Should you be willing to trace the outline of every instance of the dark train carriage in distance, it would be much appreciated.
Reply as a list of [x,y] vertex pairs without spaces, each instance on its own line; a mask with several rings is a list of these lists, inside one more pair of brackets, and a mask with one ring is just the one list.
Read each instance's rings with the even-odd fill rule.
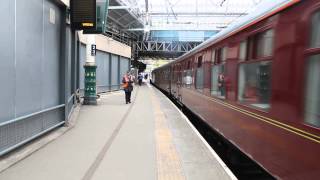
[[259,11],[245,17],[186,54],[180,57],[175,61],[153,71],[153,83],[163,90],[168,92],[185,106],[200,117],[208,124],[275,177],[283,179],[319,179],[320,175],[320,49],[320,0],[278,0],[265,2]]

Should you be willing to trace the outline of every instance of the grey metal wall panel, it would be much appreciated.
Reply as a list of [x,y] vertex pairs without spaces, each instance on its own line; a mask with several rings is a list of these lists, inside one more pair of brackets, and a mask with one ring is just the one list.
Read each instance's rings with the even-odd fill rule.
[[[60,80],[59,74],[60,58],[60,45],[61,41],[60,37],[61,23],[61,16],[60,9],[50,2],[44,0],[44,18],[43,23],[44,21],[43,49],[42,70],[41,74],[42,80],[41,96],[42,94],[42,108],[48,108],[53,106],[57,106],[59,103],[59,98],[60,92],[59,92]],[[50,24],[49,19],[50,10],[54,11],[55,17],[55,22]]]
[[0,67],[0,82],[5,86],[0,88],[0,98],[1,99],[0,106],[0,123],[14,118],[15,110],[15,78],[15,20],[14,22],[15,16],[15,5],[14,1],[10,0],[0,0],[0,21],[6,25],[0,28],[0,37],[1,41],[0,46],[0,58],[1,62]]
[[110,84],[109,79],[109,54],[101,51],[97,51],[96,61],[97,67],[97,91],[100,92],[104,92],[108,91],[109,85]]
[[43,122],[42,131],[43,131],[61,122],[62,119],[64,118],[63,107],[61,108],[59,108],[45,113],[45,115],[43,115]]
[[76,64],[72,64],[72,43],[76,43],[74,42],[76,41],[73,42],[73,37],[72,39],[73,34],[70,26],[68,24],[66,27],[66,42],[65,40],[66,45],[65,50],[66,55],[66,59],[65,66],[66,64],[65,71],[65,92],[64,90],[65,98],[65,116],[67,120],[71,112],[74,105],[73,96],[74,91],[72,89],[72,72],[73,74],[72,67]]
[[43,56],[42,52],[43,42],[42,38],[43,30],[43,4],[38,2],[40,0],[31,0],[27,1],[16,1],[16,19],[17,23],[16,32],[16,116],[20,116],[28,114],[37,111],[41,110],[41,88],[42,78],[41,72],[42,56]]
[[109,58],[110,60],[110,55],[109,53],[105,53],[104,56],[105,56],[104,67],[105,72],[104,72],[105,74],[103,75],[105,80],[105,84],[109,89],[110,87],[110,83],[111,85],[109,74],[110,65],[110,61]]
[[71,46],[71,78],[70,80],[72,93],[74,93],[77,89],[77,71],[78,67],[77,62],[77,49],[76,51],[77,45],[77,35],[78,33],[74,31],[72,31]]
[[99,51],[97,51],[96,56],[96,63],[97,67],[96,74],[97,72],[96,77],[97,86],[102,86],[104,84],[103,80],[104,68],[103,70],[104,59],[103,52]]
[[80,89],[80,67],[79,69],[80,65],[80,45],[81,45],[79,41],[79,37],[77,32],[75,32],[76,40],[75,39],[76,43],[75,41],[76,45],[75,52],[76,56],[75,59],[76,57],[75,62],[76,62],[75,65],[75,73],[76,77],[75,78],[76,90]]
[[[109,59],[111,54],[104,52],[98,50],[96,55],[97,75],[97,92],[103,92],[111,90],[118,90],[120,85],[119,78],[122,73],[118,71],[119,56],[117,55],[112,54],[111,57],[111,63]],[[80,75],[80,79],[79,85],[80,83],[80,89],[84,89],[84,70],[83,65],[85,64],[86,56],[86,46],[83,44],[81,44],[79,50],[79,56],[80,64],[79,69]],[[120,71],[126,72],[129,68],[129,63],[127,58],[124,58],[120,59]],[[109,77],[110,75],[110,62],[111,64],[111,78]]]
[[84,89],[84,69],[83,65],[85,64],[86,58],[86,46],[83,44],[81,44],[79,49],[80,51],[79,55],[81,56],[79,56],[80,60],[79,58],[80,64],[79,63],[80,75],[80,79],[79,77],[80,83],[79,81],[80,85],[80,89]]
[[[10,13],[15,13],[6,15],[10,17],[4,16],[8,22],[8,32],[0,31],[0,39],[9,42],[5,45],[10,49],[0,48],[0,56],[2,63],[0,67],[0,81],[5,84],[7,90],[0,89],[0,94],[4,94],[6,98],[0,100],[0,122],[8,122],[0,124],[0,155],[12,149],[25,143],[30,140],[55,127],[62,124],[64,120],[64,105],[59,105],[60,95],[59,88],[61,85],[59,69],[61,65],[60,57],[62,13],[62,10],[50,0],[44,0],[14,1],[6,0],[0,2],[0,15],[7,12],[1,8],[8,8]],[[49,13],[54,14],[54,21],[49,22]],[[12,114],[12,108],[16,115],[10,117],[10,113]],[[6,110],[7,114],[2,115],[2,110]],[[8,106],[8,111],[4,108],[1,106]],[[7,78],[1,80],[2,76]],[[5,92],[10,89],[12,92]],[[12,22],[16,25],[12,27]],[[7,7],[6,3],[11,6]],[[10,105],[14,105],[13,109]],[[16,4],[9,4],[16,2]]]
[[71,40],[72,42],[71,37],[72,35],[70,26],[67,26],[66,29],[66,50],[67,60],[66,58],[67,64],[67,73],[65,78],[67,79],[67,83],[65,88],[65,92],[66,92],[68,96],[67,95],[68,99],[71,95],[72,94],[71,89],[71,72],[72,74],[71,69]]
[[74,106],[74,102],[75,98],[74,100],[74,95],[70,95],[72,96],[68,97],[67,101],[65,107],[66,105],[65,109],[66,113],[65,113],[67,118],[69,118],[71,113]]
[[118,56],[116,55],[112,55],[111,58],[112,58],[111,61],[112,59],[111,65],[112,65],[111,69],[112,67],[111,72],[112,77],[111,80],[111,90],[115,90],[119,89],[119,83],[118,79],[119,75],[118,68]]
[[[120,76],[121,77],[123,77],[125,73],[129,70],[129,60],[128,58],[120,57]],[[120,83],[119,81],[120,84],[122,79],[120,78]]]

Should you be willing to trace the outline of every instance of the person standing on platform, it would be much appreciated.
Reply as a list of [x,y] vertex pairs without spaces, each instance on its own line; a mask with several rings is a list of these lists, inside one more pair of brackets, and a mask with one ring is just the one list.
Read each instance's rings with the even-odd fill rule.
[[224,96],[225,96],[225,79],[224,74],[220,73],[222,74],[219,74],[218,79],[218,87],[221,94],[219,95]]
[[131,93],[133,90],[133,76],[129,74],[131,73],[129,71],[123,76],[122,81],[123,85],[122,85],[125,92],[125,98],[126,104],[131,103]]
[[138,78],[139,86],[141,86],[142,85],[143,75],[140,73],[139,72]]

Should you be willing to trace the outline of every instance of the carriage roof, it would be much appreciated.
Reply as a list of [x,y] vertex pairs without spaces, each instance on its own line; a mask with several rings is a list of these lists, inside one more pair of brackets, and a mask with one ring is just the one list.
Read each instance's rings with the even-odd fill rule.
[[235,22],[231,24],[226,28],[221,31],[212,37],[202,43],[190,51],[179,57],[174,61],[163,66],[161,67],[164,67],[171,64],[184,59],[214,44],[235,34],[250,26],[259,22],[285,9],[286,9],[295,4],[301,2],[301,0],[271,0],[260,3],[256,8],[255,8],[251,11],[247,15],[240,18]]

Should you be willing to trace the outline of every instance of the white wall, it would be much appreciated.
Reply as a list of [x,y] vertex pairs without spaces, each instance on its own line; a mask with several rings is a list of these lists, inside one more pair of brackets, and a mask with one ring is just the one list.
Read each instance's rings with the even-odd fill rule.
[[[118,55],[129,58],[131,58],[131,47],[119,42],[112,39],[103,35],[95,35],[96,45],[98,50],[99,50],[113,54]],[[82,31],[78,33],[79,35],[80,42],[86,44],[87,40],[87,38],[85,34],[82,34]]]

